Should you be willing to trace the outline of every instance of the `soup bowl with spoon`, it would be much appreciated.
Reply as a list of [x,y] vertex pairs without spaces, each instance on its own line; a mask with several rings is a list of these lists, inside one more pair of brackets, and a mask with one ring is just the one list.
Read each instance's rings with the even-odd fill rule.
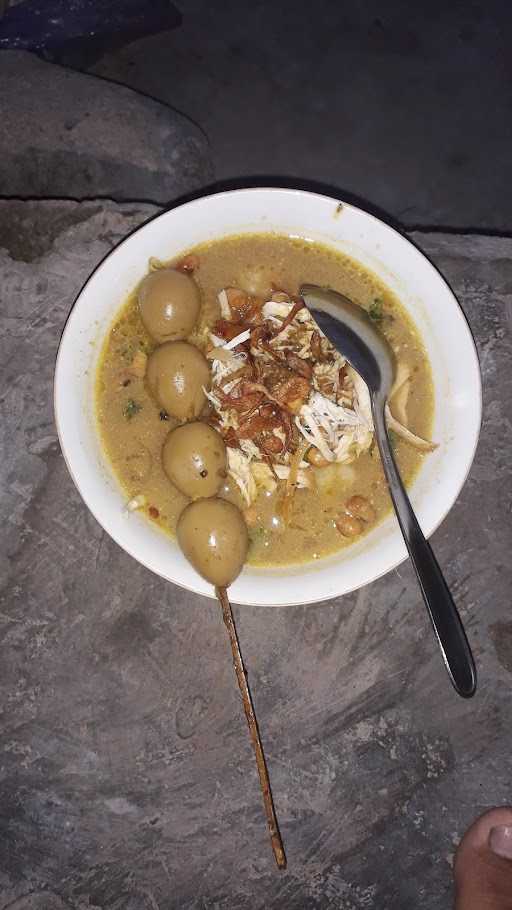
[[[422,533],[429,538],[453,506],[470,468],[478,438],[481,418],[481,392],[479,366],[471,333],[455,297],[438,271],[408,239],[375,217],[338,199],[297,190],[258,187],[208,196],[166,211],[142,226],[112,251],[93,273],[76,300],[63,333],[55,373],[55,414],[63,455],[83,499],[101,525],[124,550],[155,573],[183,587],[211,597],[214,589],[191,566],[176,543],[140,514],[125,515],[126,495],[120,488],[101,445],[95,417],[95,380],[103,341],[120,306],[144,274],[151,256],[168,261],[199,243],[234,234],[279,233],[321,243],[353,258],[385,283],[394,292],[419,331],[432,367],[435,407],[432,434],[439,446],[425,459],[408,492]],[[246,567],[229,589],[234,603],[274,606],[325,601],[361,587],[394,568],[408,556],[397,519],[390,513],[378,526],[339,553],[308,563],[280,568]]]

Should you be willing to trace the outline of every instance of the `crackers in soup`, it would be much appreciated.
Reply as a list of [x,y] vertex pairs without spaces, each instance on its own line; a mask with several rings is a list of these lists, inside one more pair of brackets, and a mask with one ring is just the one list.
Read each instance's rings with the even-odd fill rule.
[[260,566],[281,566],[312,561],[335,552],[361,538],[387,514],[391,506],[374,437],[368,390],[360,377],[320,332],[297,292],[304,282],[333,288],[366,309],[395,352],[398,373],[390,400],[392,444],[402,477],[409,486],[429,450],[433,411],[433,390],[430,366],[418,331],[397,298],[376,276],[353,260],[321,244],[272,234],[230,236],[193,248],[179,261],[164,263],[152,260],[147,274],[119,312],[106,338],[97,374],[97,417],[103,445],[131,509],[139,509],[174,537],[180,514],[192,500],[219,496],[241,509],[250,536],[248,563]]

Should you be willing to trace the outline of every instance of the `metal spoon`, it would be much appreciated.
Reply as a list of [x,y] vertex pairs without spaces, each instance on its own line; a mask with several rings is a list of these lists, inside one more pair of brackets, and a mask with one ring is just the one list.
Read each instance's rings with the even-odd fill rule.
[[386,339],[375,327],[365,310],[336,292],[311,285],[303,285],[300,294],[322,331],[365,381],[370,393],[374,429],[383,467],[398,520],[451,681],[459,695],[470,698],[476,690],[476,672],[473,657],[456,607],[432,550],[421,530],[398,472],[389,441],[385,418],[385,406],[394,381],[394,355]]

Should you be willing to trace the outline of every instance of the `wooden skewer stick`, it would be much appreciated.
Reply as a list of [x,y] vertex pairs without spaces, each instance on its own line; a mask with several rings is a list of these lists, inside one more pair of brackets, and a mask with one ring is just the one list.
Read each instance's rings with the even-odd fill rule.
[[229,635],[235,670],[245,713],[254,749],[258,771],[272,847],[278,868],[286,869],[286,858],[282,841],[278,826],[271,790],[269,777],[253,704],[248,684],[231,607],[225,588],[216,588],[216,594],[222,608],[224,622]]

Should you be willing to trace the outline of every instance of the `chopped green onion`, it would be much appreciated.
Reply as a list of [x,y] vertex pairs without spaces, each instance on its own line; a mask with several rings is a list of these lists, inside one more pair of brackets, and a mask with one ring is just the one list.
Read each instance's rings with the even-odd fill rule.
[[126,404],[123,410],[123,414],[126,420],[130,420],[142,409],[142,405],[133,399],[129,399]]
[[373,321],[378,322],[382,321],[383,317],[383,304],[382,299],[377,297],[370,305],[368,312],[370,317]]
[[398,436],[394,430],[388,428],[388,435],[390,446],[394,454],[396,451],[399,439]]

